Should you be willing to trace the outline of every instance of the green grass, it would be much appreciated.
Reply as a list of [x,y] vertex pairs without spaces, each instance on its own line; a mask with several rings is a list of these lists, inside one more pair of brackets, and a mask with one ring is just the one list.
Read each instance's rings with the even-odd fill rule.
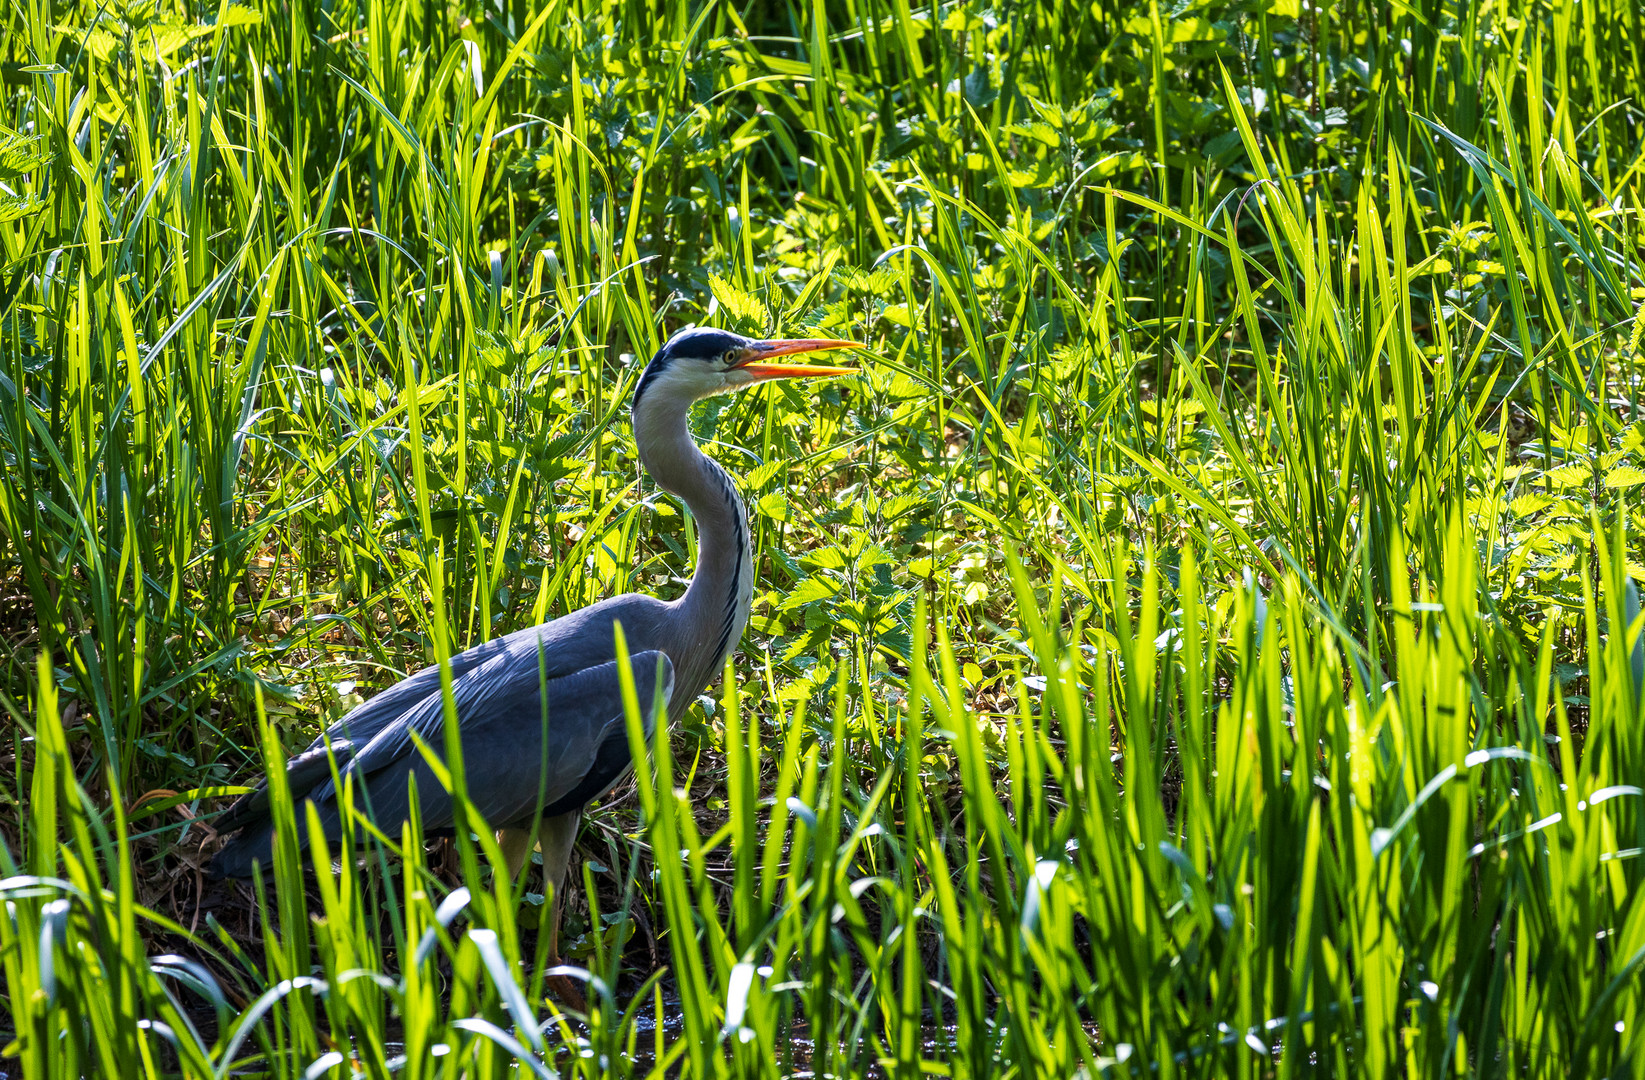
[[[8,721],[0,775],[0,1071],[28,1076],[420,1075],[1035,1075],[1640,1076],[1645,952],[1645,648],[1633,579],[1645,577],[1641,215],[1642,14],[1634,2],[1378,5],[734,4],[56,4],[24,0],[0,13],[0,676]],[[694,423],[755,507],[756,613],[731,677],[590,821],[572,899],[571,958],[598,978],[586,1023],[555,1016],[533,898],[489,874],[490,842],[458,837],[453,869],[432,864],[417,832],[376,838],[361,866],[300,853],[290,801],[275,864],[240,924],[192,885],[214,799],[369,693],[460,648],[627,588],[677,595],[693,554],[689,523],[640,476],[622,412],[645,357],[683,323],[852,337],[871,347],[862,377],[715,400]]]

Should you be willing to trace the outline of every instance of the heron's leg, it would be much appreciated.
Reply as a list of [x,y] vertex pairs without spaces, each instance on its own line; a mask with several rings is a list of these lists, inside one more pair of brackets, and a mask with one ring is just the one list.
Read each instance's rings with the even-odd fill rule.
[[546,890],[552,894],[549,927],[549,951],[552,956],[558,958],[558,933],[562,907],[562,897],[568,865],[580,824],[581,810],[541,820],[537,834],[539,846],[542,853]]
[[504,828],[497,831],[497,840],[505,860],[510,881],[516,881],[531,852],[533,835],[530,829]]
[[[562,899],[566,881],[568,864],[580,824],[580,811],[543,819],[538,828],[539,847],[542,852],[545,877],[545,889],[551,896],[548,929],[548,954],[553,965],[560,961],[558,944],[559,926],[563,908]],[[547,987],[559,1001],[574,1011],[587,1013],[587,1005],[581,986],[567,976],[558,975],[548,978]]]

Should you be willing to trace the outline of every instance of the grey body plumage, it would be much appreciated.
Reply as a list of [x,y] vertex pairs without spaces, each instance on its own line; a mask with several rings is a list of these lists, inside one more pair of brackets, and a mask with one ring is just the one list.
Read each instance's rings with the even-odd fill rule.
[[[666,653],[640,643],[660,636],[655,599],[630,593],[472,648],[451,659],[453,699],[463,737],[465,772],[473,778],[469,799],[488,822],[500,828],[531,828],[536,818],[578,811],[618,781],[630,765],[612,625],[620,621],[629,637],[631,671],[642,704],[649,701],[662,667],[663,702],[671,700],[675,670]],[[409,777],[416,775],[420,814],[429,835],[440,835],[453,825],[452,803],[413,741],[412,733],[442,756],[444,708],[438,666],[429,666],[378,695],[346,715],[287,764],[287,777],[294,803],[313,801],[328,839],[340,837],[339,809],[330,760],[335,759],[340,776],[354,778],[356,804],[380,825],[394,827],[409,816]],[[215,876],[249,877],[254,859],[270,865],[273,833],[266,784],[261,784],[220,818],[219,831],[241,830],[241,835],[217,853],[211,868]],[[606,627],[604,650],[597,646],[599,635],[578,631],[595,624]],[[649,734],[653,712],[643,708]],[[541,688],[547,687],[547,709],[543,707]]]
[[[628,593],[466,650],[449,663],[470,799],[487,821],[498,828],[511,874],[522,866],[533,830],[539,829],[549,887],[557,893],[583,806],[609,789],[631,767],[616,658],[615,625],[622,625],[634,682],[648,725],[654,724],[653,691],[659,684],[667,721],[677,720],[720,670],[745,628],[754,583],[746,511],[730,477],[692,442],[686,418],[695,400],[767,379],[845,373],[845,369],[792,367],[758,362],[791,353],[853,346],[840,340],[756,341],[718,330],[696,329],[677,334],[654,356],[635,389],[632,424],[642,463],[661,487],[682,498],[697,523],[698,559],[689,588],[675,601]],[[438,666],[430,666],[386,689],[339,720],[286,767],[294,803],[313,802],[328,838],[340,836],[339,810],[330,761],[353,783],[355,804],[392,837],[409,814],[409,779],[415,776],[421,816],[431,834],[452,826],[452,804],[411,737],[443,754],[444,711]],[[249,876],[254,860],[269,864],[274,830],[266,784],[260,784],[218,819],[219,832],[241,831],[213,858],[213,876]]]

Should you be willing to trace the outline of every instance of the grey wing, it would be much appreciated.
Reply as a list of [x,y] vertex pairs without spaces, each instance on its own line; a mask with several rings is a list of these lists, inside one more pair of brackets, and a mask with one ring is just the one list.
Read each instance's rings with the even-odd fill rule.
[[[474,667],[452,685],[471,803],[493,826],[526,822],[536,813],[574,799],[579,806],[612,785],[630,765],[618,663],[610,661],[544,680],[535,657],[503,652]],[[355,776],[356,802],[378,823],[391,826],[409,817],[408,780],[416,776],[422,820],[431,831],[453,824],[452,803],[412,738],[420,739],[438,757],[444,758],[444,705],[438,693],[420,701],[350,755],[342,774]],[[665,710],[673,687],[673,665],[660,650],[634,653],[629,662],[648,735]],[[318,804],[333,801],[334,787],[329,778],[309,796]]]
[[[439,701],[439,665],[430,665],[375,695],[331,725],[304,750],[288,760],[286,767],[288,789],[299,802],[320,785],[328,786],[333,756],[340,767],[345,766],[357,751],[431,695]],[[213,824],[219,832],[230,833],[267,815],[270,800],[265,777],[228,808]],[[494,660],[506,647],[504,638],[462,652],[451,659],[452,679],[457,681],[483,663]]]
[[[613,624],[621,623],[633,648],[658,641],[658,621],[666,606],[648,596],[626,593],[546,623],[524,628],[502,637],[473,647],[450,658],[453,685],[464,683],[469,675],[484,667],[494,671],[499,666],[527,662],[533,679],[539,671],[549,679],[567,676],[615,658]],[[399,722],[428,698],[439,699],[440,678],[438,665],[431,665],[384,690],[336,722],[303,752],[323,751],[327,743],[363,747]]]
[[[481,668],[494,670],[500,665],[524,675],[512,665],[526,657],[533,678],[540,669],[549,679],[568,676],[610,660],[615,655],[611,624],[622,621],[634,643],[654,640],[662,604],[649,597],[630,593],[575,612],[551,622],[523,629],[456,654],[449,663],[456,687],[484,687],[489,677],[472,684],[468,678]],[[404,723],[420,713],[428,724],[429,700],[440,702],[439,665],[430,665],[379,693],[338,720],[304,750],[287,762],[287,780],[293,796],[300,800],[323,785],[328,791],[333,758],[341,768],[384,733],[402,729]],[[261,780],[213,822],[218,832],[229,833],[265,819],[270,805],[266,780]],[[437,722],[441,708],[433,706],[433,722]]]
[[[399,719],[411,708],[431,695],[438,697],[440,690],[439,664],[431,664],[376,694],[331,725],[304,750],[303,754],[325,750],[326,744],[363,746],[376,735]],[[503,638],[481,644],[451,657],[450,666],[454,683],[484,663],[495,660],[498,654],[507,650],[508,638]]]

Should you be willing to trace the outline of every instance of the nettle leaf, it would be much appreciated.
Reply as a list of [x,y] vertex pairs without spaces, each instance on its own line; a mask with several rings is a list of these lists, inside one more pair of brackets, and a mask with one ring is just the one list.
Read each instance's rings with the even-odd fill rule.
[[1045,146],[1055,148],[1059,147],[1061,143],[1061,136],[1057,129],[1042,121],[1036,120],[1028,123],[1012,125],[1009,130],[1013,133],[1038,142]]
[[[1163,26],[1167,43],[1172,45],[1196,41],[1220,41],[1226,36],[1226,28],[1208,18],[1199,16],[1165,20]],[[1127,33],[1143,37],[1152,37],[1153,23],[1147,15],[1133,17],[1126,22],[1124,29]]]
[[875,567],[872,575],[869,590],[871,594],[882,599],[892,597],[900,597],[906,593],[897,583],[891,574],[889,566],[883,564]]
[[751,490],[758,490],[786,471],[788,462],[780,459],[767,462],[749,470],[742,479],[746,487]]
[[[194,41],[212,36],[224,29],[260,25],[263,20],[262,14],[254,7],[243,5],[231,5],[222,10],[217,21],[196,23],[186,19],[173,19],[139,22],[125,22],[109,19],[85,34],[86,45],[100,61],[107,62],[128,44],[144,59],[167,59]],[[58,31],[68,34],[77,34],[83,32],[72,26],[55,26]],[[116,29],[112,31],[103,26],[112,26]]]
[[879,513],[883,519],[891,520],[911,511],[930,506],[933,501],[929,496],[922,494],[899,494],[886,499],[880,504]]
[[834,613],[836,625],[850,633],[861,634],[866,630],[869,619],[866,605],[857,600],[841,600]]
[[715,300],[738,324],[759,329],[765,326],[767,313],[765,307],[757,298],[741,290],[719,275],[710,273],[709,278],[710,290]]
[[880,311],[880,315],[889,322],[908,329],[912,329],[914,325],[914,320],[907,304],[888,305]]
[[838,591],[839,585],[821,576],[812,576],[799,581],[779,605],[779,611],[791,611],[817,601],[832,598]]
[[1632,466],[1618,466],[1610,471],[1604,478],[1604,486],[1611,489],[1633,487],[1645,482],[1645,471]]
[[775,520],[787,522],[790,518],[788,501],[784,492],[778,490],[766,494],[757,501],[757,506],[760,513]]
[[16,195],[0,192],[0,222],[7,222],[27,217],[39,212],[44,205],[44,200],[35,196],[23,195]]
[[717,432],[720,417],[730,402],[729,396],[716,396],[701,402],[693,411],[690,422],[693,433],[699,442],[712,442]]
[[1575,462],[1544,472],[1543,482],[1550,487],[1559,488],[1579,486],[1591,480],[1593,472],[1591,467],[1585,463]]
[[1576,529],[1579,533],[1585,534],[1588,520],[1588,509],[1586,503],[1569,497],[1555,497],[1549,509],[1549,515],[1550,519],[1571,518],[1578,522]]
[[[817,664],[799,678],[795,679],[778,692],[778,700],[783,701],[801,700],[810,697],[813,692],[829,682],[832,672],[831,668]],[[818,648],[826,645],[828,634],[809,634],[790,645],[782,661],[787,664],[815,652]]]
[[864,548],[856,558],[856,564],[859,572],[873,569],[874,567],[889,563],[893,563],[897,560],[878,543],[873,543]]
[[880,634],[877,643],[878,649],[894,661],[906,664],[912,654],[912,638],[909,630],[900,627]]
[[1517,517],[1527,517],[1546,509],[1554,504],[1554,500],[1551,496],[1541,493],[1526,493],[1515,498],[1509,505],[1510,512]]
[[826,547],[805,553],[802,557],[802,562],[815,568],[829,570],[843,570],[846,565],[846,555],[837,547]]
[[12,179],[33,171],[49,163],[54,156],[45,150],[43,137],[25,134],[0,126],[0,180]]
[[847,268],[843,275],[842,280],[847,292],[859,296],[868,296],[879,297],[890,293],[899,281],[899,276],[894,267],[887,265],[866,272],[856,268]]
[[786,552],[779,550],[772,550],[768,553],[772,559],[783,567],[783,568],[792,579],[799,580],[806,576],[805,570],[799,561]]
[[998,95],[992,86],[986,66],[978,65],[963,80],[963,92],[966,99],[973,107],[981,108],[992,103]]
[[1579,543],[1585,544],[1590,538],[1591,534],[1585,522],[1553,522],[1545,527],[1544,533],[1559,542],[1566,544]]

